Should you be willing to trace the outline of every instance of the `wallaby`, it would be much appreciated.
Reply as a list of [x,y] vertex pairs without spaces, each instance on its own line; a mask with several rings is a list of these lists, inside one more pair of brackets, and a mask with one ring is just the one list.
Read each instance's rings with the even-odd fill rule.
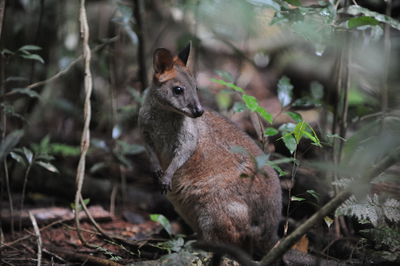
[[[153,61],[154,73],[152,85],[146,92],[139,116],[139,124],[151,165],[159,178],[162,187],[176,210],[192,229],[205,241],[234,245],[239,247],[256,256],[264,254],[276,243],[278,226],[281,215],[281,189],[278,177],[271,167],[265,166],[261,171],[256,169],[254,158],[264,153],[254,141],[231,122],[216,112],[203,108],[199,101],[195,78],[189,70],[191,44],[174,57],[168,49],[160,48],[154,52]],[[246,152],[234,152],[232,147],[242,147]]]

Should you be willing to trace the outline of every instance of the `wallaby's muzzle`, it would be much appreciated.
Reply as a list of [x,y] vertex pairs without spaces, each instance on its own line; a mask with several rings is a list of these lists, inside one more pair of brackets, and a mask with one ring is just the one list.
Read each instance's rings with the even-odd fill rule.
[[198,108],[200,107],[195,107],[195,109],[193,111],[194,118],[195,116],[196,118],[202,116],[203,112],[204,114],[204,109],[202,107]]
[[204,110],[202,106],[200,105],[189,105],[188,107],[190,110],[192,114],[193,119],[194,118],[197,118],[201,116],[204,112]]

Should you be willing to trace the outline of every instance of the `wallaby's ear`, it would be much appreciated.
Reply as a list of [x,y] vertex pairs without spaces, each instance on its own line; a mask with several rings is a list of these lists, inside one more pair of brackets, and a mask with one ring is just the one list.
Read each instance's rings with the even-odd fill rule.
[[153,66],[156,73],[162,73],[172,68],[173,66],[173,57],[170,51],[164,48],[159,48],[157,49],[156,49],[153,55]]
[[191,40],[186,46],[184,49],[179,52],[178,57],[184,64],[185,65],[187,66],[188,60],[189,58],[192,45],[192,44]]

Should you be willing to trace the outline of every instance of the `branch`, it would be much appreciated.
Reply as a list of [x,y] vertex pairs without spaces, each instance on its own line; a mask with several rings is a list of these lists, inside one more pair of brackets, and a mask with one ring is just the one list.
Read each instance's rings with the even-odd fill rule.
[[[352,193],[353,188],[360,186],[354,181],[348,188],[338,194],[331,200],[325,205],[316,213],[307,220],[293,232],[288,236],[282,240],[281,240],[279,244],[272,249],[270,251],[266,256],[264,256],[260,263],[260,266],[265,266],[270,265],[279,258],[286,252],[307,232],[317,223],[324,217],[339,207],[343,202],[349,198]],[[391,166],[400,160],[400,148],[396,148],[394,152],[386,156],[377,164],[368,171],[360,181],[361,182],[368,182],[372,179]]]

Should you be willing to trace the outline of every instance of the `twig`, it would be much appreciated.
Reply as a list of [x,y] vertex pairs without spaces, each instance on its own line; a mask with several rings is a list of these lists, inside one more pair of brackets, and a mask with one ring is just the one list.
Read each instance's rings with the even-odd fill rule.
[[[52,257],[54,257],[63,263],[67,262],[61,257],[54,253],[50,251],[45,248],[43,248],[43,253],[45,253],[51,256]],[[54,265],[53,263],[52,265]]]
[[146,45],[146,41],[143,21],[144,11],[144,5],[143,0],[133,0],[134,8],[133,6],[134,15],[137,27],[136,28],[136,32],[138,39],[138,47],[137,54],[139,62],[139,74],[140,80],[142,84],[142,92],[148,85],[147,75],[146,58],[146,53],[145,49]]
[[[354,182],[346,189],[338,194],[326,204],[317,212],[308,219],[306,221],[287,237],[280,241],[280,243],[272,249],[270,251],[266,256],[264,256],[260,263],[261,266],[265,266],[270,265],[279,258],[286,252],[307,232],[318,222],[324,217],[339,207],[343,202],[349,198],[352,193],[352,189],[355,187],[359,187],[360,184]],[[400,160],[400,148],[397,148],[394,152],[390,154],[385,156],[382,160],[366,173],[362,179],[357,182],[368,182],[372,179],[391,166]]]
[[37,265],[39,266],[41,265],[42,255],[42,240],[39,228],[37,224],[37,222],[32,212],[29,212],[29,216],[31,220],[35,234],[37,238]]
[[83,53],[85,70],[84,83],[85,94],[84,111],[84,126],[81,139],[81,153],[78,165],[76,177],[76,182],[77,188],[75,196],[75,220],[77,228],[77,233],[80,239],[83,243],[87,245],[87,243],[83,237],[80,230],[79,215],[80,204],[81,194],[84,178],[85,173],[85,169],[86,155],[89,148],[90,142],[90,131],[89,127],[91,118],[91,105],[90,98],[92,90],[92,79],[90,67],[91,51],[88,43],[89,39],[89,27],[88,25],[85,7],[85,0],[80,0],[80,14],[81,34],[83,41]]

